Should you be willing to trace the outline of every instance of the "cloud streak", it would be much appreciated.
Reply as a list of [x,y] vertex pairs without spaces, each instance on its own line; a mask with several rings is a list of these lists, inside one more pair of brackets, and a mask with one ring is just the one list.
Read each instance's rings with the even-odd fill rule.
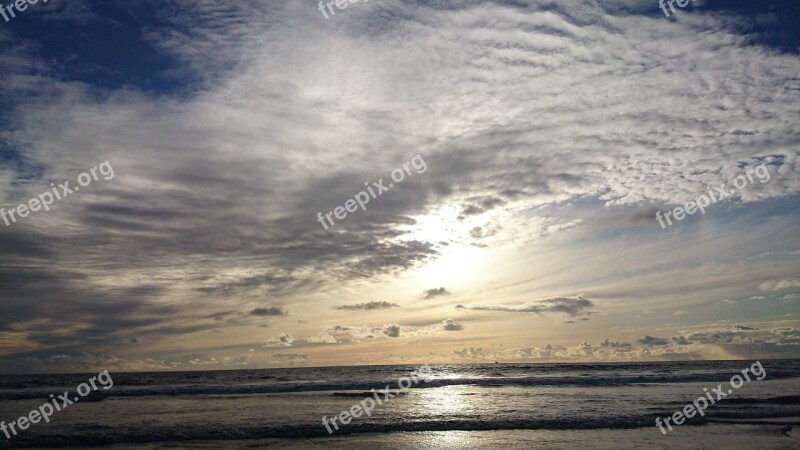
[[341,310],[351,311],[366,310],[371,310],[390,309],[396,307],[400,307],[400,305],[384,301],[374,301],[370,302],[350,305],[344,305],[338,306],[334,309]]
[[595,305],[592,301],[582,296],[575,297],[556,297],[543,299],[533,302],[517,306],[502,305],[492,306],[472,306],[456,305],[457,309],[480,311],[496,311],[505,312],[542,314],[557,313],[565,314],[569,316],[575,316],[592,313],[592,309]]

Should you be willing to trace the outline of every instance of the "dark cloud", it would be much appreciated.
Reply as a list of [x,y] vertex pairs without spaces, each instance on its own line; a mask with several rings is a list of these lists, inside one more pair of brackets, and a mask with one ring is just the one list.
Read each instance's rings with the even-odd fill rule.
[[687,345],[691,344],[691,341],[686,338],[687,337],[680,335],[682,336],[677,336],[671,337],[671,340],[678,345]]
[[724,330],[717,330],[719,331],[696,332],[689,333],[687,337],[690,341],[706,344],[737,343],[751,343],[756,340],[761,341],[761,338],[755,338],[739,332]]
[[262,346],[266,348],[277,347],[291,347],[295,339],[291,334],[287,333],[283,333],[277,337],[271,339],[270,341]]
[[400,307],[400,305],[384,301],[373,301],[371,302],[363,303],[351,305],[342,305],[334,308],[340,310],[347,310],[351,311],[360,310],[368,310],[389,309],[395,307]]
[[425,294],[425,299],[429,299],[441,296],[445,296],[450,295],[450,292],[445,289],[444,287],[439,287],[441,288],[437,288],[429,289],[424,292]]
[[460,323],[450,318],[446,319],[442,322],[442,328],[446,331],[460,331],[464,329],[463,325]]
[[498,226],[483,226],[485,227],[476,226],[470,230],[470,236],[475,239],[481,239],[493,236],[497,234],[501,228]]
[[638,341],[640,344],[648,346],[664,346],[669,344],[668,340],[661,338],[648,335]]
[[611,341],[607,338],[606,340],[601,342],[600,345],[603,348],[610,348],[617,349],[628,350],[632,348],[632,344],[625,342],[617,342]]
[[129,340],[131,335],[154,339],[173,333],[192,332],[209,326],[196,321],[177,304],[153,304],[152,298],[162,296],[166,291],[165,287],[152,284],[143,284],[127,286],[103,283],[73,269],[52,267],[45,263],[37,263],[38,256],[29,255],[25,267],[13,268],[6,262],[0,264],[0,313],[3,318],[0,329],[19,336],[37,344],[40,349],[68,353],[85,351],[95,346],[104,346]]
[[276,358],[287,359],[292,360],[296,362],[304,362],[309,360],[309,355],[305,354],[289,353],[291,354],[281,354],[279,353],[271,355]]
[[[35,234],[26,232],[23,230],[17,230],[11,229],[6,231],[7,234],[0,234],[0,253],[7,259],[11,257],[25,259],[41,259],[55,256],[52,252],[47,249],[42,240],[37,240]],[[0,221],[0,226],[4,226],[4,223]]]
[[532,303],[518,306],[509,306],[505,305],[495,306],[465,306],[460,304],[455,307],[458,309],[462,309],[482,311],[497,311],[523,313],[534,313],[538,314],[553,313],[562,313],[571,316],[576,316],[590,313],[595,304],[581,295],[577,297],[561,297],[542,299]]
[[736,325],[730,329],[711,330],[691,332],[686,336],[679,336],[671,338],[673,341],[682,345],[690,343],[707,344],[717,344],[715,345],[727,344],[737,346],[767,345],[786,346],[800,345],[800,332],[792,328],[780,328],[772,330],[762,330],[758,328],[740,325]]
[[401,329],[399,325],[397,324],[392,324],[388,325],[385,325],[382,332],[386,335],[390,337],[399,337],[400,335]]
[[648,224],[652,224],[655,220],[658,209],[653,207],[648,209],[644,209],[636,212],[627,217],[627,221],[632,224],[642,223],[646,225]]
[[272,306],[270,307],[253,309],[249,314],[253,316],[265,317],[268,316],[284,316],[289,314],[281,308],[276,306]]
[[217,285],[196,288],[197,291],[218,297],[235,297],[255,292],[261,292],[274,295],[282,293],[295,287],[300,283],[300,279],[290,276],[278,276],[270,274],[264,274],[256,276],[248,277],[232,281],[228,281],[216,284]]
[[485,197],[478,199],[475,198],[466,200],[471,203],[467,203],[462,209],[459,218],[462,219],[467,216],[480,214],[506,204],[504,200],[494,197]]

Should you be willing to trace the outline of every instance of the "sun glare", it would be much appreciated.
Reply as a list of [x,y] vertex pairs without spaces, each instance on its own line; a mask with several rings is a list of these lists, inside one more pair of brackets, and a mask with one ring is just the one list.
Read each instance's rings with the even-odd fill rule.
[[408,232],[402,239],[427,242],[433,244],[433,248],[439,253],[436,258],[416,271],[414,278],[425,283],[433,285],[446,284],[462,284],[464,280],[478,273],[480,266],[480,254],[482,249],[471,245],[469,230],[475,225],[466,220],[457,220],[458,211],[452,207],[446,207],[435,213],[414,217],[416,223],[407,227]]

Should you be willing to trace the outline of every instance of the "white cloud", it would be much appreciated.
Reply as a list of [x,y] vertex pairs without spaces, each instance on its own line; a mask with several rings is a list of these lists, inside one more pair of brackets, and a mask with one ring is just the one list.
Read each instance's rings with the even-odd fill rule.
[[800,279],[790,279],[792,280],[769,281],[763,283],[759,285],[759,289],[765,291],[776,291],[791,288],[800,287]]
[[320,332],[316,334],[307,338],[306,341],[313,344],[336,344],[337,342],[336,338],[329,334],[325,332]]
[[290,347],[295,340],[291,334],[287,333],[283,333],[277,337],[273,338],[262,347],[268,348],[275,347]]

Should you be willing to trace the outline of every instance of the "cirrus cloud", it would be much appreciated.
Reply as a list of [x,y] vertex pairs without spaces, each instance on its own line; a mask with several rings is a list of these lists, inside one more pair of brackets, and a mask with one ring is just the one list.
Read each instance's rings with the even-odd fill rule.
[[523,313],[548,314],[546,313],[561,313],[570,316],[576,316],[584,314],[589,314],[594,306],[592,301],[582,296],[575,297],[554,297],[542,299],[529,303],[517,306],[509,305],[485,306],[472,306],[456,305],[457,309],[481,311],[493,311]]

